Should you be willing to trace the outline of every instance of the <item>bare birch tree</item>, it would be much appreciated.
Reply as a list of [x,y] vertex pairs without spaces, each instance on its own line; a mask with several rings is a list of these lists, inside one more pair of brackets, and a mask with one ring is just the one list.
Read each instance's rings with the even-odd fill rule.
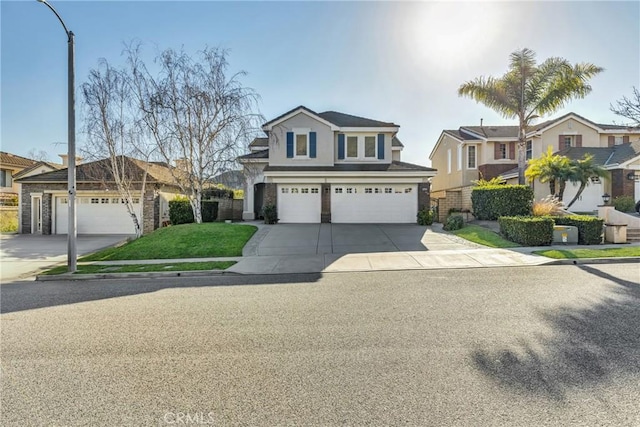
[[155,143],[161,155],[168,164],[176,162],[172,172],[177,184],[189,199],[197,223],[202,222],[201,201],[203,190],[213,176],[230,168],[237,156],[243,153],[249,140],[255,135],[262,118],[256,111],[259,98],[255,91],[242,85],[240,79],[246,75],[244,71],[228,75],[227,50],[206,48],[194,59],[182,50],[178,51],[167,49],[156,58],[157,75],[152,74],[141,59],[139,47],[128,48],[129,71],[141,116],[147,134]]
[[[136,236],[141,236],[140,212],[136,210],[133,200],[139,197],[142,207],[145,191],[148,171],[149,149],[142,144],[139,126],[138,114],[133,97],[129,79],[124,71],[113,67],[103,58],[96,69],[90,70],[88,81],[82,85],[82,92],[85,104],[85,124],[87,135],[87,143],[83,151],[91,158],[106,158],[116,189],[132,220]],[[132,162],[127,156],[144,157],[145,162]]]

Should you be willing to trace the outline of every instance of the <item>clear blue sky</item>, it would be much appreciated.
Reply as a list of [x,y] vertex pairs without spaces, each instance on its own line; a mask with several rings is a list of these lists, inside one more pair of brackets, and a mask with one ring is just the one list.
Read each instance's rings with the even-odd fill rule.
[[[621,120],[609,111],[609,105],[640,85],[640,2],[476,2],[472,3],[400,2],[272,2],[50,1],[76,36],[76,70],[78,87],[101,57],[115,64],[121,63],[123,43],[136,39],[144,42],[146,54],[169,47],[195,52],[206,46],[230,48],[231,69],[249,72],[244,81],[263,97],[259,108],[267,120],[301,104],[316,111],[334,110],[400,124],[399,138],[406,144],[402,160],[428,166],[428,156],[442,129],[478,124],[483,117],[485,124],[514,124],[487,108],[457,94],[458,85],[480,75],[502,75],[506,69],[509,53],[525,46],[537,52],[539,62],[551,56],[562,56],[573,62],[589,61],[607,69],[592,81],[593,91],[586,99],[573,102],[554,116],[573,111],[602,124]],[[25,156],[31,148],[47,150],[52,161],[60,160],[56,154],[66,152],[66,145],[53,145],[67,140],[66,125],[66,37],[59,22],[46,6],[35,1],[1,1],[1,150]],[[78,129],[82,126],[82,105],[78,96]],[[82,145],[85,136],[78,134],[78,145]]]

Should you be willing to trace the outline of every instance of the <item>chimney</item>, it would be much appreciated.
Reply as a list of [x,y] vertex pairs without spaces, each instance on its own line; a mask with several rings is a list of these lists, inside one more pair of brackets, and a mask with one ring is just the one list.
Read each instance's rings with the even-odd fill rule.
[[483,118],[481,118],[480,121],[480,127],[484,126],[483,125]]
[[[68,154],[59,154],[59,156],[62,160],[62,164],[64,167],[68,167]],[[83,159],[82,157],[76,156],[76,165],[79,165]]]

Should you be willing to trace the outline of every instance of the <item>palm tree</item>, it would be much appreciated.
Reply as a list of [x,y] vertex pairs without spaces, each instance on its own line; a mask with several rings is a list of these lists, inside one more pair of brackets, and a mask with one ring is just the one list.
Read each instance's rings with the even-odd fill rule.
[[608,175],[608,172],[603,168],[593,162],[593,155],[589,154],[585,154],[583,158],[573,162],[572,174],[569,180],[575,183],[580,183],[580,186],[576,194],[567,206],[567,208],[571,207],[578,199],[590,181],[591,177],[604,177]]
[[549,145],[547,152],[542,154],[539,158],[529,160],[529,165],[525,173],[527,179],[531,182],[537,179],[543,183],[549,182],[550,194],[562,201],[565,186],[568,179],[573,176],[573,169],[570,160],[564,156],[553,154],[552,147]]
[[570,100],[576,98],[583,98],[593,90],[587,81],[605,69],[589,63],[580,63],[573,65],[563,58],[552,57],[537,65],[534,51],[525,48],[514,52],[510,56],[509,70],[501,77],[480,77],[462,84],[458,90],[459,96],[467,96],[483,104],[496,111],[506,118],[519,118],[518,155],[519,184],[525,184],[526,150],[526,133],[533,119],[556,112]]

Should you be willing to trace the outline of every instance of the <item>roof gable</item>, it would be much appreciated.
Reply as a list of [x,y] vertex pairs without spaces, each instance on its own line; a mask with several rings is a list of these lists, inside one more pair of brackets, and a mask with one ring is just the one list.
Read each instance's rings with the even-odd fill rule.
[[10,153],[2,151],[0,151],[0,163],[4,165],[21,167],[23,168],[30,167],[37,163],[35,160],[30,159]]
[[298,114],[304,114],[317,120],[330,127],[332,131],[337,131],[343,128],[383,128],[387,129],[392,127],[395,132],[400,126],[390,122],[385,122],[333,111],[328,111],[320,113],[315,112],[306,107],[301,105],[287,112],[262,125],[263,131],[270,131],[276,125]]
[[298,114],[304,114],[328,126],[333,130],[338,130],[336,125],[328,121],[313,111],[304,106],[301,105],[287,112],[264,124],[262,127],[264,131],[270,131],[274,126],[279,124]]

